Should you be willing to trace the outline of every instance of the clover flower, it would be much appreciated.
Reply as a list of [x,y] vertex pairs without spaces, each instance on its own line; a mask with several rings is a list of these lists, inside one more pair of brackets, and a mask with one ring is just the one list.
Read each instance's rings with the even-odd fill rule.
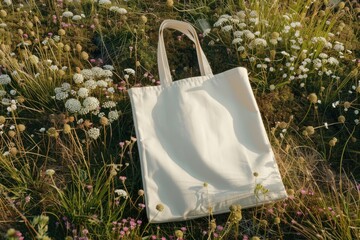
[[95,140],[100,136],[100,129],[96,128],[92,128],[87,131],[89,137]]
[[98,109],[100,104],[98,99],[94,97],[88,97],[83,101],[83,105],[84,107],[85,108],[90,111],[93,111]]
[[80,101],[74,98],[72,98],[68,99],[65,103],[65,107],[69,112],[74,113],[79,112],[81,108],[81,104]]

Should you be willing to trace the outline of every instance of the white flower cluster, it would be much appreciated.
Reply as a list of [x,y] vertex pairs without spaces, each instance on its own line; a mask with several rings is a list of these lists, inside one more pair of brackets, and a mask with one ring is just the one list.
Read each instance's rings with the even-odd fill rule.
[[0,77],[0,84],[2,85],[6,85],[10,83],[11,83],[11,79],[9,75],[7,74],[1,74]]
[[127,13],[127,10],[126,9],[115,6],[111,6],[109,10],[113,12],[119,13],[119,14],[123,15]]
[[[100,118],[103,117],[107,117],[110,124],[119,119],[121,112],[116,109],[117,103],[109,99],[116,98],[116,89],[111,78],[113,75],[112,71],[113,67],[111,65],[107,65],[105,69],[98,67],[94,67],[90,69],[85,69],[73,75],[72,78],[73,84],[66,83],[62,83],[62,85],[54,89],[55,93],[54,99],[57,100],[64,101],[66,110],[71,114],[78,116],[89,114],[93,114]],[[86,132],[91,139],[97,139],[99,136],[101,127],[97,128],[94,126]],[[130,74],[135,74],[135,71],[131,69],[127,69],[124,71]],[[78,125],[82,123],[82,121],[78,121]]]
[[92,139],[96,140],[100,135],[100,129],[94,127],[94,128],[89,129],[87,132],[88,136]]

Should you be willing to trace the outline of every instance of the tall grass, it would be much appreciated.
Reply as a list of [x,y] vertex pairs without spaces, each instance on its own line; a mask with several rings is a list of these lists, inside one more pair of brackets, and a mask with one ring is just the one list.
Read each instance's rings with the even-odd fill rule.
[[[359,152],[358,146],[359,132],[359,29],[356,23],[360,11],[359,4],[353,1],[279,1],[275,0],[247,1],[224,0],[220,1],[102,1],[5,1],[0,3],[0,147],[0,236],[7,239],[242,239],[360,239]],[[239,206],[232,206],[228,213],[181,223],[149,224],[146,218],[139,159],[127,90],[134,86],[158,85],[156,58],[157,30],[162,20],[169,18],[191,21],[198,29],[201,42],[215,73],[237,66],[246,66],[289,196],[287,200],[244,210]],[[199,74],[190,43],[179,33],[165,34],[170,64],[175,79]]]

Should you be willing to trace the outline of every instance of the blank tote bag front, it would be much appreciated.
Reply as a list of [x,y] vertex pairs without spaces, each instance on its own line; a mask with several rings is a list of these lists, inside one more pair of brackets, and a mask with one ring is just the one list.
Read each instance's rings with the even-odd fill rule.
[[[244,208],[286,198],[286,192],[252,91],[245,68],[238,67],[219,74],[213,75],[209,64],[200,46],[195,29],[189,23],[173,20],[165,20],[159,28],[158,65],[161,85],[157,86],[131,88],[129,91],[139,149],[146,205],[147,215],[150,222],[164,222],[185,220],[214,214],[228,212],[230,205],[239,204]],[[172,81],[163,39],[163,32],[168,27],[182,32],[194,42],[202,76]],[[259,187],[266,191],[256,191]]]

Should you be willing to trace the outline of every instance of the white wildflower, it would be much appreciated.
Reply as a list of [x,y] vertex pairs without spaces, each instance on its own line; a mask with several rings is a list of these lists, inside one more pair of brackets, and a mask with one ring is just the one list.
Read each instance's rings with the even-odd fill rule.
[[97,86],[100,87],[104,87],[104,88],[108,86],[108,83],[107,82],[103,80],[99,80],[98,82],[97,80]]
[[108,118],[110,122],[112,122],[118,119],[119,117],[120,116],[118,111],[110,111],[108,114]]
[[84,109],[85,108],[89,110],[89,111],[93,111],[98,109],[100,104],[98,99],[94,97],[87,97],[83,102]]
[[89,91],[87,88],[82,88],[84,87],[80,88],[79,89],[77,93],[78,96],[82,98],[84,98],[88,97]]
[[338,65],[339,63],[339,62],[336,58],[332,57],[330,57],[327,62],[332,65]]
[[75,73],[73,76],[73,80],[76,84],[80,84],[83,83],[84,79],[84,76],[83,75],[79,73]]
[[214,27],[218,27],[222,25],[223,23],[228,21],[228,18],[222,17],[221,17],[217,20],[218,21],[214,23]]
[[235,38],[239,38],[243,36],[244,32],[242,31],[235,31],[233,34]]
[[47,169],[45,172],[46,175],[51,176],[55,174],[55,170],[51,169]]
[[42,133],[45,132],[46,129],[44,128],[40,128],[39,131],[40,132]]
[[0,76],[0,85],[6,85],[10,83],[11,83],[11,79],[9,75],[7,74],[3,74],[1,75]]
[[128,68],[124,69],[125,72],[132,75],[135,75],[135,70],[134,70],[130,68]]
[[74,15],[72,18],[73,21],[78,21],[82,19],[83,18],[79,15]]
[[111,108],[116,107],[116,102],[112,101],[106,101],[108,102],[104,102],[102,105],[103,108]]
[[92,71],[94,76],[98,78],[100,78],[104,77],[104,70],[102,68],[98,67],[92,67],[91,70]]
[[0,28],[6,28],[7,26],[7,24],[5,23],[0,23]]
[[253,40],[249,43],[249,48],[251,49],[255,47],[266,47],[267,45],[267,43],[265,39],[259,38],[257,38]]
[[258,15],[258,13],[254,10],[253,10],[249,13],[250,17],[257,17]]
[[237,44],[242,42],[244,40],[240,38],[235,38],[232,42],[232,44]]
[[8,6],[12,5],[12,1],[10,0],[4,0],[3,3]]
[[237,26],[241,29],[243,29],[247,27],[246,23],[239,23]]
[[0,90],[0,97],[4,97],[6,95],[6,91],[2,90]]
[[104,70],[103,74],[105,78],[106,76],[108,78],[113,76],[113,74],[111,70]]
[[71,89],[71,85],[68,83],[63,83],[61,86],[61,90],[64,91],[69,91]]
[[111,4],[111,1],[109,0],[99,0],[98,3],[100,5],[107,5]]
[[87,131],[89,137],[95,140],[100,136],[100,129],[96,128],[92,128]]
[[231,25],[225,25],[227,26],[223,26],[221,29],[222,31],[227,32],[231,31],[233,28],[233,26]]
[[275,85],[271,84],[269,87],[269,88],[271,91],[275,90],[276,86],[275,88]]
[[250,40],[251,40],[255,38],[255,35],[249,30],[245,30],[243,31],[246,38]]
[[116,189],[115,192],[119,197],[127,198],[128,196],[127,192],[122,189]]
[[80,111],[81,107],[81,105],[80,101],[74,98],[72,98],[68,99],[65,103],[65,107],[68,111],[72,113],[76,113],[76,112]]
[[259,22],[259,18],[249,18],[249,21],[253,23],[255,25],[257,25]]
[[333,48],[335,50],[339,52],[340,52],[344,51],[344,47],[342,43],[336,42],[336,43]]
[[111,87],[106,90],[110,93],[114,93],[115,91],[114,87]]
[[48,68],[50,68],[50,70],[55,71],[59,69],[58,66],[54,65],[52,65]]
[[69,11],[64,11],[66,12],[63,12],[62,16],[68,18],[72,17],[75,15],[73,13]]
[[91,90],[94,89],[96,89],[97,85],[96,81],[92,80],[88,80],[84,82],[84,87],[85,87]]
[[243,46],[239,46],[241,47],[237,47],[239,48],[236,50],[241,52],[245,50],[245,47]]
[[319,57],[324,59],[329,57],[328,56],[326,53],[321,53],[320,52]]
[[244,19],[246,18],[246,14],[245,11],[238,11],[240,12],[236,12],[238,13],[236,14],[239,18]]
[[94,75],[91,69],[84,69],[79,72],[83,75],[84,79],[93,79],[94,77]]
[[66,92],[58,92],[57,94],[56,92],[55,99],[58,100],[63,100],[68,99],[66,98],[70,95]]
[[77,112],[81,115],[85,115],[89,113],[89,110],[87,108],[83,107],[81,107],[81,109]]
[[104,64],[103,69],[113,71],[114,69],[115,68],[111,65],[105,65]]

